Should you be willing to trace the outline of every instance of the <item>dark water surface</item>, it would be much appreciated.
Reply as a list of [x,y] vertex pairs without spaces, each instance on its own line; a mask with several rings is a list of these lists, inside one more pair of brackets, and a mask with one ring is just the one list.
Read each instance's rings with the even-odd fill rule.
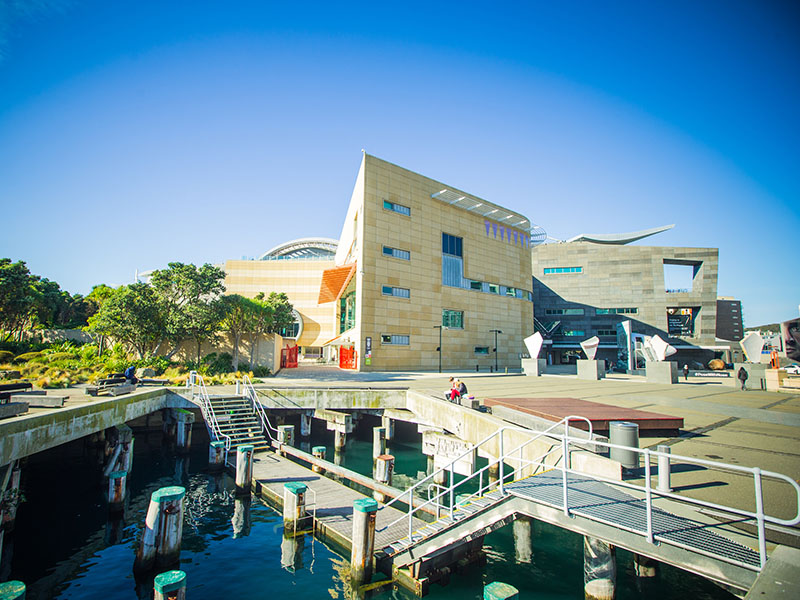
[[[6,549],[0,569],[0,579],[20,579],[28,585],[28,598],[132,599],[152,597],[152,580],[135,581],[132,566],[151,492],[163,486],[181,485],[187,488],[180,569],[187,573],[187,599],[192,600],[218,598],[345,598],[340,572],[344,561],[334,551],[306,536],[298,560],[281,562],[282,517],[258,500],[236,500],[232,477],[207,473],[207,441],[197,429],[191,455],[182,458],[161,444],[161,433],[135,433],[134,467],[128,479],[128,501],[123,519],[108,516],[105,487],[96,450],[79,441],[30,458],[23,471],[24,503],[20,505],[15,531],[6,535]],[[448,587],[432,586],[429,598],[481,599],[484,584],[501,580],[520,589],[520,598],[543,599],[583,598],[582,537],[536,521],[533,528],[533,556],[530,564],[516,564],[511,524],[485,537],[486,564],[452,577]],[[733,597],[703,579],[666,566],[640,590],[629,553],[618,550],[618,598],[679,599],[728,599]],[[426,459],[420,452],[420,436],[402,429],[388,450],[396,457],[395,486],[406,487],[425,476]],[[348,468],[367,474],[371,472],[371,426],[376,423],[365,422],[349,440],[342,462]],[[329,458],[333,456],[332,435],[316,424],[311,444],[327,444]],[[380,600],[412,598],[402,590],[386,589],[370,597]]]

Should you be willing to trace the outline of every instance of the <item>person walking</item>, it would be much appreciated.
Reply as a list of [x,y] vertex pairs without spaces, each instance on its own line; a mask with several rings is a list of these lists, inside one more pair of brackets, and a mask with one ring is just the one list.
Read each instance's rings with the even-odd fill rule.
[[688,379],[689,369],[688,364],[684,364],[683,369],[683,373],[686,381],[688,381]]
[[737,373],[737,377],[741,383],[741,390],[744,391],[746,390],[746,381],[748,378],[748,373],[742,365]]

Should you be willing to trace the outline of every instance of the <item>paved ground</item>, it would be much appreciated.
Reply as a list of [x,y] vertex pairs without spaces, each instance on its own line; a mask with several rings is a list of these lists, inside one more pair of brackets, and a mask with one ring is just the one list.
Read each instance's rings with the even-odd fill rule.
[[[475,398],[502,397],[573,397],[611,405],[634,408],[683,417],[686,425],[675,438],[643,437],[639,445],[654,448],[660,444],[669,444],[673,454],[774,471],[800,482],[800,394],[736,390],[735,379],[718,379],[690,378],[675,385],[648,384],[643,377],[617,374],[598,382],[581,381],[569,373],[529,377],[518,374],[436,373],[353,373],[330,367],[313,365],[284,371],[264,383],[273,386],[405,386],[423,391],[439,392],[447,389],[450,374],[462,378]],[[753,510],[755,506],[753,476],[721,471],[710,472],[676,460],[672,481],[675,490],[690,496],[721,504],[731,504]],[[788,484],[764,481],[765,507],[769,513],[785,518],[794,515],[797,509],[797,498]]]

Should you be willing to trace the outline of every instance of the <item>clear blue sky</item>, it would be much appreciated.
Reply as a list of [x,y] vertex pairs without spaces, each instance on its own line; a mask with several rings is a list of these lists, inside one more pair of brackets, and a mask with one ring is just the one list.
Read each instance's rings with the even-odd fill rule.
[[87,293],[95,283],[130,283],[136,270],[164,267],[169,260],[199,263],[254,256],[285,240],[308,236],[338,237],[362,150],[526,214],[560,240],[581,233],[621,232],[674,223],[676,228],[642,243],[720,247],[719,294],[741,298],[747,326],[795,317],[800,301],[800,11],[798,2],[758,1],[403,3],[222,2],[50,0],[19,2],[0,0],[0,256],[25,260],[33,272],[51,278],[71,292]]

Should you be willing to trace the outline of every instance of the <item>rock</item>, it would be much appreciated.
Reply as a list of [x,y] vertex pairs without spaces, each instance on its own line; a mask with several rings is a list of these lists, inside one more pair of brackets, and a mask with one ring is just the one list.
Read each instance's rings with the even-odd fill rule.
[[722,370],[725,368],[725,364],[722,360],[718,359],[712,359],[712,360],[708,362],[708,368],[712,370],[716,370],[717,371]]
[[148,378],[155,377],[156,373],[154,369],[148,367],[146,368],[138,368],[136,371],[136,378]]

